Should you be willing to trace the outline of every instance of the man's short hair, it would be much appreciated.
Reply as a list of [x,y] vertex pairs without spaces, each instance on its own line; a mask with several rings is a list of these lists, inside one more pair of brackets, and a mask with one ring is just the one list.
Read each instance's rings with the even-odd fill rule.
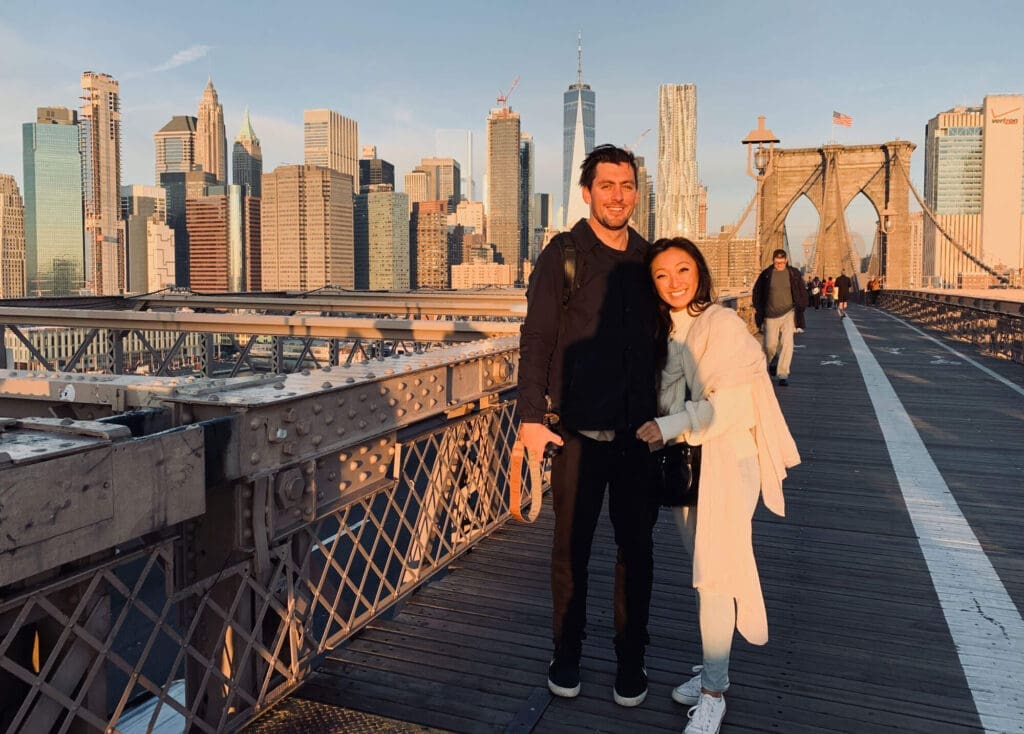
[[628,150],[609,144],[603,144],[594,148],[581,165],[581,174],[578,182],[581,187],[589,189],[593,183],[596,174],[596,170],[599,163],[610,163],[617,164],[628,163],[632,167],[634,176],[634,183],[637,183],[637,165],[633,153]]
[[788,259],[787,253],[782,249],[775,249],[772,256],[773,259],[781,257]]

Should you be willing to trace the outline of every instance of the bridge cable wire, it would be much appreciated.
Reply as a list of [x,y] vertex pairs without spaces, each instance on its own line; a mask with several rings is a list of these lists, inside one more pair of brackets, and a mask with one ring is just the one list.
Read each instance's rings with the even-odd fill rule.
[[1009,284],[1011,279],[997,271],[968,250],[950,235],[937,220],[936,216],[923,200],[910,178],[909,174],[903,165],[901,160],[897,155],[896,159],[896,167],[904,177],[917,202],[934,226],[946,239],[951,245],[969,260],[1002,283]]

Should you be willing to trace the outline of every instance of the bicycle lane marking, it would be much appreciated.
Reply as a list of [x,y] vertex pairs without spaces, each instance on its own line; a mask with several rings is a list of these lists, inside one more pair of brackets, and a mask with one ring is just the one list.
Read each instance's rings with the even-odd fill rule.
[[989,732],[1024,732],[1024,694],[1020,693],[1024,680],[1024,622],[943,478],[900,399],[851,318],[844,320],[844,327],[865,382],[905,502],[982,725]]

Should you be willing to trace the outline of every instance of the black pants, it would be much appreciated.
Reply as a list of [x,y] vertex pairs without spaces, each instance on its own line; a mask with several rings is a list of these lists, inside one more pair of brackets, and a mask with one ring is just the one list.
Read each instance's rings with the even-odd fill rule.
[[619,651],[642,652],[648,641],[647,627],[653,576],[652,528],[657,518],[658,506],[651,500],[648,479],[648,447],[636,439],[633,431],[624,431],[612,442],[597,441],[574,434],[567,434],[564,447],[553,463],[552,484],[555,523],[551,570],[553,609],[553,639],[556,650],[576,647],[585,636],[589,562],[593,538],[603,503],[605,486],[609,486],[609,514],[617,547],[614,581],[614,621],[616,633],[616,646]]

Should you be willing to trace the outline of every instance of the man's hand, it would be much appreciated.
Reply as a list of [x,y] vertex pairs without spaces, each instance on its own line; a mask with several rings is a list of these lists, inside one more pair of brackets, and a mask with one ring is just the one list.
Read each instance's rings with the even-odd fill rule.
[[559,446],[564,444],[562,437],[552,431],[541,423],[529,423],[525,422],[520,424],[519,431],[519,438],[527,449],[529,459],[542,462],[545,449],[548,443],[553,443]]
[[659,450],[665,446],[663,435],[656,421],[651,420],[641,425],[636,434],[638,439],[648,444],[649,450],[654,451]]

